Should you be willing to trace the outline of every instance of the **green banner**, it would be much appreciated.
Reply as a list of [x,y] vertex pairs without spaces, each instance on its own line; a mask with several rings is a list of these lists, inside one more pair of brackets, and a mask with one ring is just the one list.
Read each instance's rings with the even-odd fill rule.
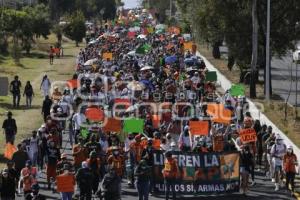
[[245,96],[245,89],[244,85],[240,84],[235,84],[231,86],[230,91],[231,96],[237,97],[238,96]]
[[144,120],[142,119],[136,118],[132,118],[130,119],[125,119],[124,121],[123,128],[123,132],[126,133],[143,133],[144,127]]
[[217,75],[216,71],[208,71],[206,74],[206,79],[204,80],[209,81],[213,81],[211,82],[217,81]]

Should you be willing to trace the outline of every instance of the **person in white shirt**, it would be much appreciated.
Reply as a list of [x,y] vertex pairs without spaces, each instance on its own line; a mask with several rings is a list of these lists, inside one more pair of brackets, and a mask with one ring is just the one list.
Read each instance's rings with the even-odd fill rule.
[[279,134],[277,135],[276,136],[275,143],[272,147],[270,152],[272,160],[272,163],[274,167],[275,171],[275,191],[278,191],[279,189],[279,183],[282,176],[283,156],[285,155],[286,151],[286,146],[283,142],[283,140]]
[[86,122],[86,118],[84,114],[82,112],[78,112],[74,114],[72,120],[73,124],[73,128],[75,136],[75,142],[77,145],[78,141],[78,136],[80,133],[80,128],[82,124]]
[[190,151],[192,146],[191,144],[191,140],[189,132],[189,126],[185,126],[184,129],[184,131],[180,134],[178,144],[179,142],[179,146],[182,151]]
[[35,166],[37,165],[38,151],[38,145],[39,139],[37,135],[37,131],[32,131],[32,137],[30,139],[29,144],[28,155],[34,167]]
[[200,83],[200,79],[199,74],[198,72],[195,72],[192,78],[191,79],[191,80],[193,83],[195,85],[199,83]]
[[40,88],[42,91],[44,97],[49,96],[49,91],[51,87],[51,83],[47,75],[45,74],[43,77],[40,87]]

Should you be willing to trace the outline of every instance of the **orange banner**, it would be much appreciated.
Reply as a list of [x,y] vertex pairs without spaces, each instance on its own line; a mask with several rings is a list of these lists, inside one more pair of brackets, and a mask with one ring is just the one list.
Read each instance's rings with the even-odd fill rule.
[[14,153],[15,152],[17,151],[16,147],[10,143],[8,143],[5,145],[4,156],[4,157],[10,160],[11,160]]
[[207,105],[207,114],[213,116],[212,121],[218,123],[229,124],[231,120],[232,114],[231,110],[225,109],[224,104],[216,104],[212,103]]
[[121,125],[121,121],[114,118],[108,118],[106,123],[104,124],[103,129],[104,132],[120,132],[122,129]]
[[193,42],[184,42],[184,50],[188,50],[192,51],[193,47]]
[[106,52],[102,54],[104,55],[101,57],[105,60],[109,59],[110,60],[114,59],[113,58],[113,54],[110,52]]
[[208,121],[189,121],[190,133],[193,135],[203,135],[207,136],[209,132],[209,125]]
[[57,191],[60,192],[74,192],[75,180],[75,179],[74,175],[61,175],[56,177]]
[[257,138],[256,131],[252,128],[247,128],[249,129],[244,129],[240,130],[240,134],[239,132],[240,136],[241,142],[245,143],[252,142],[256,142]]

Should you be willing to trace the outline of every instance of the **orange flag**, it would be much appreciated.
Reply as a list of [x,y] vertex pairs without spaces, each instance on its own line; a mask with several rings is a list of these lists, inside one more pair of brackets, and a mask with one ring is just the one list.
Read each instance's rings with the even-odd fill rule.
[[106,132],[120,132],[122,129],[121,125],[121,121],[114,118],[108,118],[106,122],[103,127],[103,131]]
[[11,160],[14,153],[15,152],[17,151],[16,147],[10,143],[8,143],[5,145],[4,156],[4,157],[10,160]]
[[104,115],[103,109],[102,111],[100,108],[90,107],[92,108],[87,108],[85,112],[85,114],[86,118],[92,121],[103,121],[105,116]]

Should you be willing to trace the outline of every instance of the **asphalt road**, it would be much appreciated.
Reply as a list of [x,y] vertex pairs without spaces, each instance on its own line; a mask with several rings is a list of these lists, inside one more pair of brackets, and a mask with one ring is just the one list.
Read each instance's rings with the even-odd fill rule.
[[[198,199],[205,200],[216,200],[214,199],[223,200],[243,200],[247,199],[252,200],[292,200],[296,198],[291,197],[289,192],[288,194],[283,188],[277,192],[274,191],[274,184],[272,184],[270,180],[267,179],[263,176],[257,172],[256,175],[256,185],[250,188],[250,191],[246,197],[238,193],[220,196],[209,196],[189,197],[185,197],[178,194],[179,199],[185,199],[194,200]],[[58,193],[54,193],[50,190],[47,190],[47,185],[45,175],[45,169],[39,179],[40,189],[41,187],[40,193],[46,196],[46,199],[60,199],[59,195]],[[138,199],[137,195],[137,191],[134,189],[130,189],[127,185],[126,181],[123,179],[122,188],[122,200],[133,200]],[[71,147],[69,143],[66,143],[67,139],[67,133],[64,136],[64,142],[63,147],[66,146],[66,150],[64,151],[71,159]],[[150,200],[164,199],[164,196],[150,196]],[[16,199],[23,199],[21,196]],[[98,198],[93,198],[96,199]]]
[[[273,93],[279,95],[282,99],[286,100],[288,97],[288,102],[292,105],[296,105],[296,97],[297,95],[297,104],[299,107],[300,103],[300,81],[299,83],[300,75],[300,64],[298,64],[297,71],[296,70],[296,64],[292,62],[292,52],[288,52],[286,56],[280,58],[272,57],[271,68],[273,92]],[[298,82],[298,86],[297,88],[298,94],[296,95],[296,78]],[[300,41],[298,45],[299,47],[297,48],[300,48]]]

